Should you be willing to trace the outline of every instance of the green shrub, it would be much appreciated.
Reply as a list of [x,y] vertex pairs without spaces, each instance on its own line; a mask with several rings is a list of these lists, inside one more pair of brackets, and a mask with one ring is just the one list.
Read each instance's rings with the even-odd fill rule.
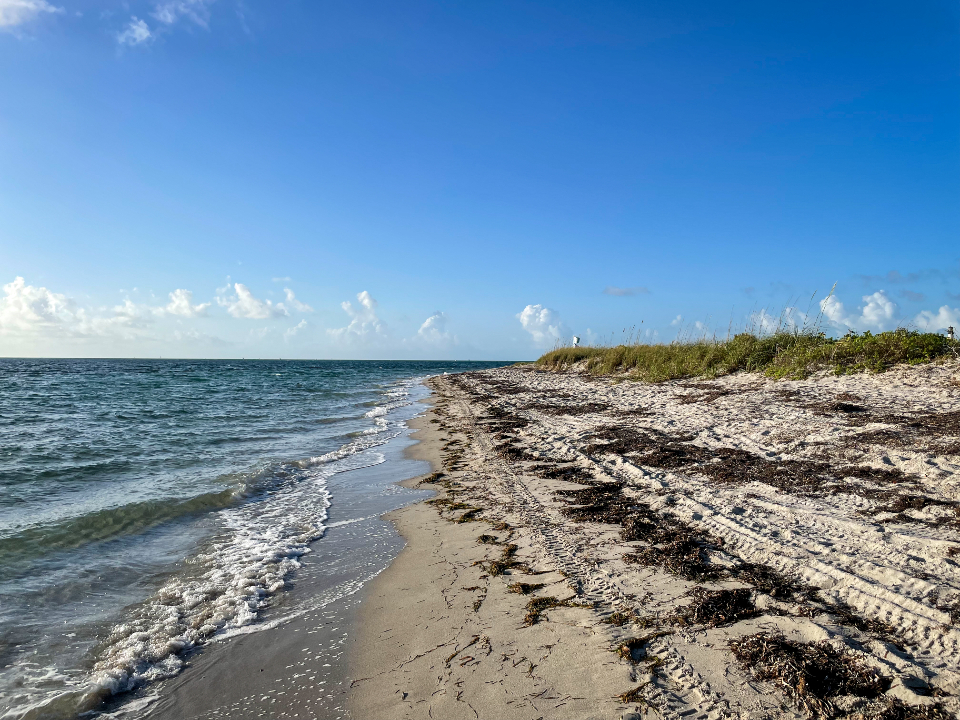
[[841,338],[830,338],[821,333],[779,332],[764,337],[745,332],[724,340],[706,339],[655,345],[620,345],[613,347],[569,347],[556,349],[540,357],[536,364],[544,369],[561,370],[585,361],[586,372],[595,375],[625,374],[636,379],[653,382],[689,377],[713,378],[739,371],[760,372],[774,378],[803,378],[818,370],[831,369],[837,374],[870,371],[881,372],[897,364],[917,364],[957,356],[960,344],[941,335],[899,329],[878,334],[850,332]]

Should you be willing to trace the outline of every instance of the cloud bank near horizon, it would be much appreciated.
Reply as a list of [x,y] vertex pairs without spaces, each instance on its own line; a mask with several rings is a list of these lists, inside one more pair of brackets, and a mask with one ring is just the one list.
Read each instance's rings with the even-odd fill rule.
[[[188,288],[177,288],[160,297],[143,300],[138,291],[124,294],[120,301],[99,306],[82,302],[47,287],[29,284],[21,275],[4,285],[0,297],[0,355],[58,355],[86,352],[113,355],[161,353],[168,345],[201,353],[214,349],[239,355],[266,351],[272,356],[276,344],[316,356],[345,354],[352,357],[395,355],[423,357],[456,352],[475,357],[484,356],[450,329],[451,319],[445,311],[435,310],[415,326],[409,317],[394,328],[383,319],[380,305],[368,289],[339,304],[347,323],[307,321],[304,316],[314,314],[314,307],[298,298],[287,277],[275,279],[284,284],[281,300],[261,296],[246,284],[229,280],[208,298],[198,298]],[[774,315],[764,309],[750,313],[743,321],[745,328],[762,333],[806,327],[818,322],[821,328],[838,335],[849,330],[883,332],[900,326],[931,332],[943,332],[948,326],[960,327],[960,309],[947,304],[907,314],[884,289],[861,296],[860,304],[850,307],[834,293],[819,303],[820,316],[789,307]],[[569,342],[574,333],[555,308],[534,302],[512,316],[523,331],[525,340],[514,340],[513,351],[497,354],[520,356],[549,349],[552,345]],[[709,320],[687,320],[679,313],[659,326],[669,335],[670,325],[680,337],[708,336],[713,332]],[[595,332],[589,327],[577,332],[588,345],[614,335]],[[636,339],[654,343],[660,336],[660,330],[649,323]]]

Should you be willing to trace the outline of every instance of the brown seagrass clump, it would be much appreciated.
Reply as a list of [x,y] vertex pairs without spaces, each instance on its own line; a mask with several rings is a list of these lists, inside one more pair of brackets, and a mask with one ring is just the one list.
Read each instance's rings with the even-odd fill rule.
[[832,717],[835,711],[834,698],[851,695],[864,698],[877,698],[890,687],[890,680],[852,653],[838,649],[826,641],[809,643],[788,640],[783,635],[772,633],[759,633],[730,641],[730,647],[737,660],[759,680],[773,682],[802,708],[817,717]]

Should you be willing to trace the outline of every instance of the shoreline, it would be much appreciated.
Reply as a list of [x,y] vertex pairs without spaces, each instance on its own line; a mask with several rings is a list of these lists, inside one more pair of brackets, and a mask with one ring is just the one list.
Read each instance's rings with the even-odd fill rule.
[[[653,385],[509,368],[431,379],[433,409],[418,418],[411,454],[434,465],[432,474],[404,482],[437,489],[439,495],[388,514],[407,544],[387,569],[365,588],[358,616],[360,631],[348,648],[351,718],[639,718],[653,711],[660,718],[748,717],[951,718],[960,711],[960,565],[960,395],[953,365],[898,367],[883,375],[821,376],[802,381],[775,381],[745,373],[710,381],[680,381]],[[852,689],[842,692],[796,678],[808,672],[803,657],[813,658]],[[756,646],[770,647],[783,666],[772,666]]]
[[427,492],[407,493],[398,499],[396,475],[412,475],[423,468],[405,452],[413,443],[408,429],[381,448],[387,457],[383,463],[347,471],[330,480],[334,499],[325,535],[313,544],[287,590],[264,613],[258,622],[204,647],[186,659],[187,665],[178,676],[115,699],[115,706],[105,709],[119,718],[134,717],[149,720],[205,720],[254,717],[299,718],[348,718],[344,703],[348,680],[344,657],[347,644],[357,628],[356,615],[364,587],[389,565],[404,543],[391,523],[381,518],[399,503],[413,502]]
[[[508,590],[506,578],[490,578],[482,564],[489,559],[491,545],[476,541],[489,525],[484,522],[448,522],[436,511],[439,506],[429,500],[408,505],[386,515],[407,543],[391,565],[365,588],[358,612],[359,632],[348,651],[351,680],[347,704],[352,718],[587,718],[610,717],[601,711],[623,682],[629,682],[626,671],[609,672],[613,663],[609,653],[592,642],[593,630],[579,626],[578,609],[562,608],[549,611],[560,624],[539,624],[523,633],[522,621],[530,596]],[[433,475],[443,468],[442,443],[464,437],[437,422],[436,407],[415,419],[417,444],[406,449],[409,456],[430,462]],[[546,571],[536,577],[537,582],[565,596],[571,594],[563,573]],[[434,484],[428,484],[439,492],[433,500],[443,502],[450,493]],[[411,488],[430,476],[425,475],[399,483]],[[482,668],[479,659],[499,658],[495,665]],[[590,694],[582,692],[581,683],[592,685]]]

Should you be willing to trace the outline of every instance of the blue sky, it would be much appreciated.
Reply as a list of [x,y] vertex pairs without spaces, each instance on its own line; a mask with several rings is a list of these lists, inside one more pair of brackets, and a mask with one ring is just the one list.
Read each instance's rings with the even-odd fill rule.
[[934,330],[960,322],[960,16],[956,3],[463,2],[448,3],[293,0],[0,0],[0,355],[523,359],[575,334],[591,342],[618,339],[633,326],[656,342],[748,325],[768,327],[785,307],[795,320],[837,288],[822,310],[831,332],[913,326]]

